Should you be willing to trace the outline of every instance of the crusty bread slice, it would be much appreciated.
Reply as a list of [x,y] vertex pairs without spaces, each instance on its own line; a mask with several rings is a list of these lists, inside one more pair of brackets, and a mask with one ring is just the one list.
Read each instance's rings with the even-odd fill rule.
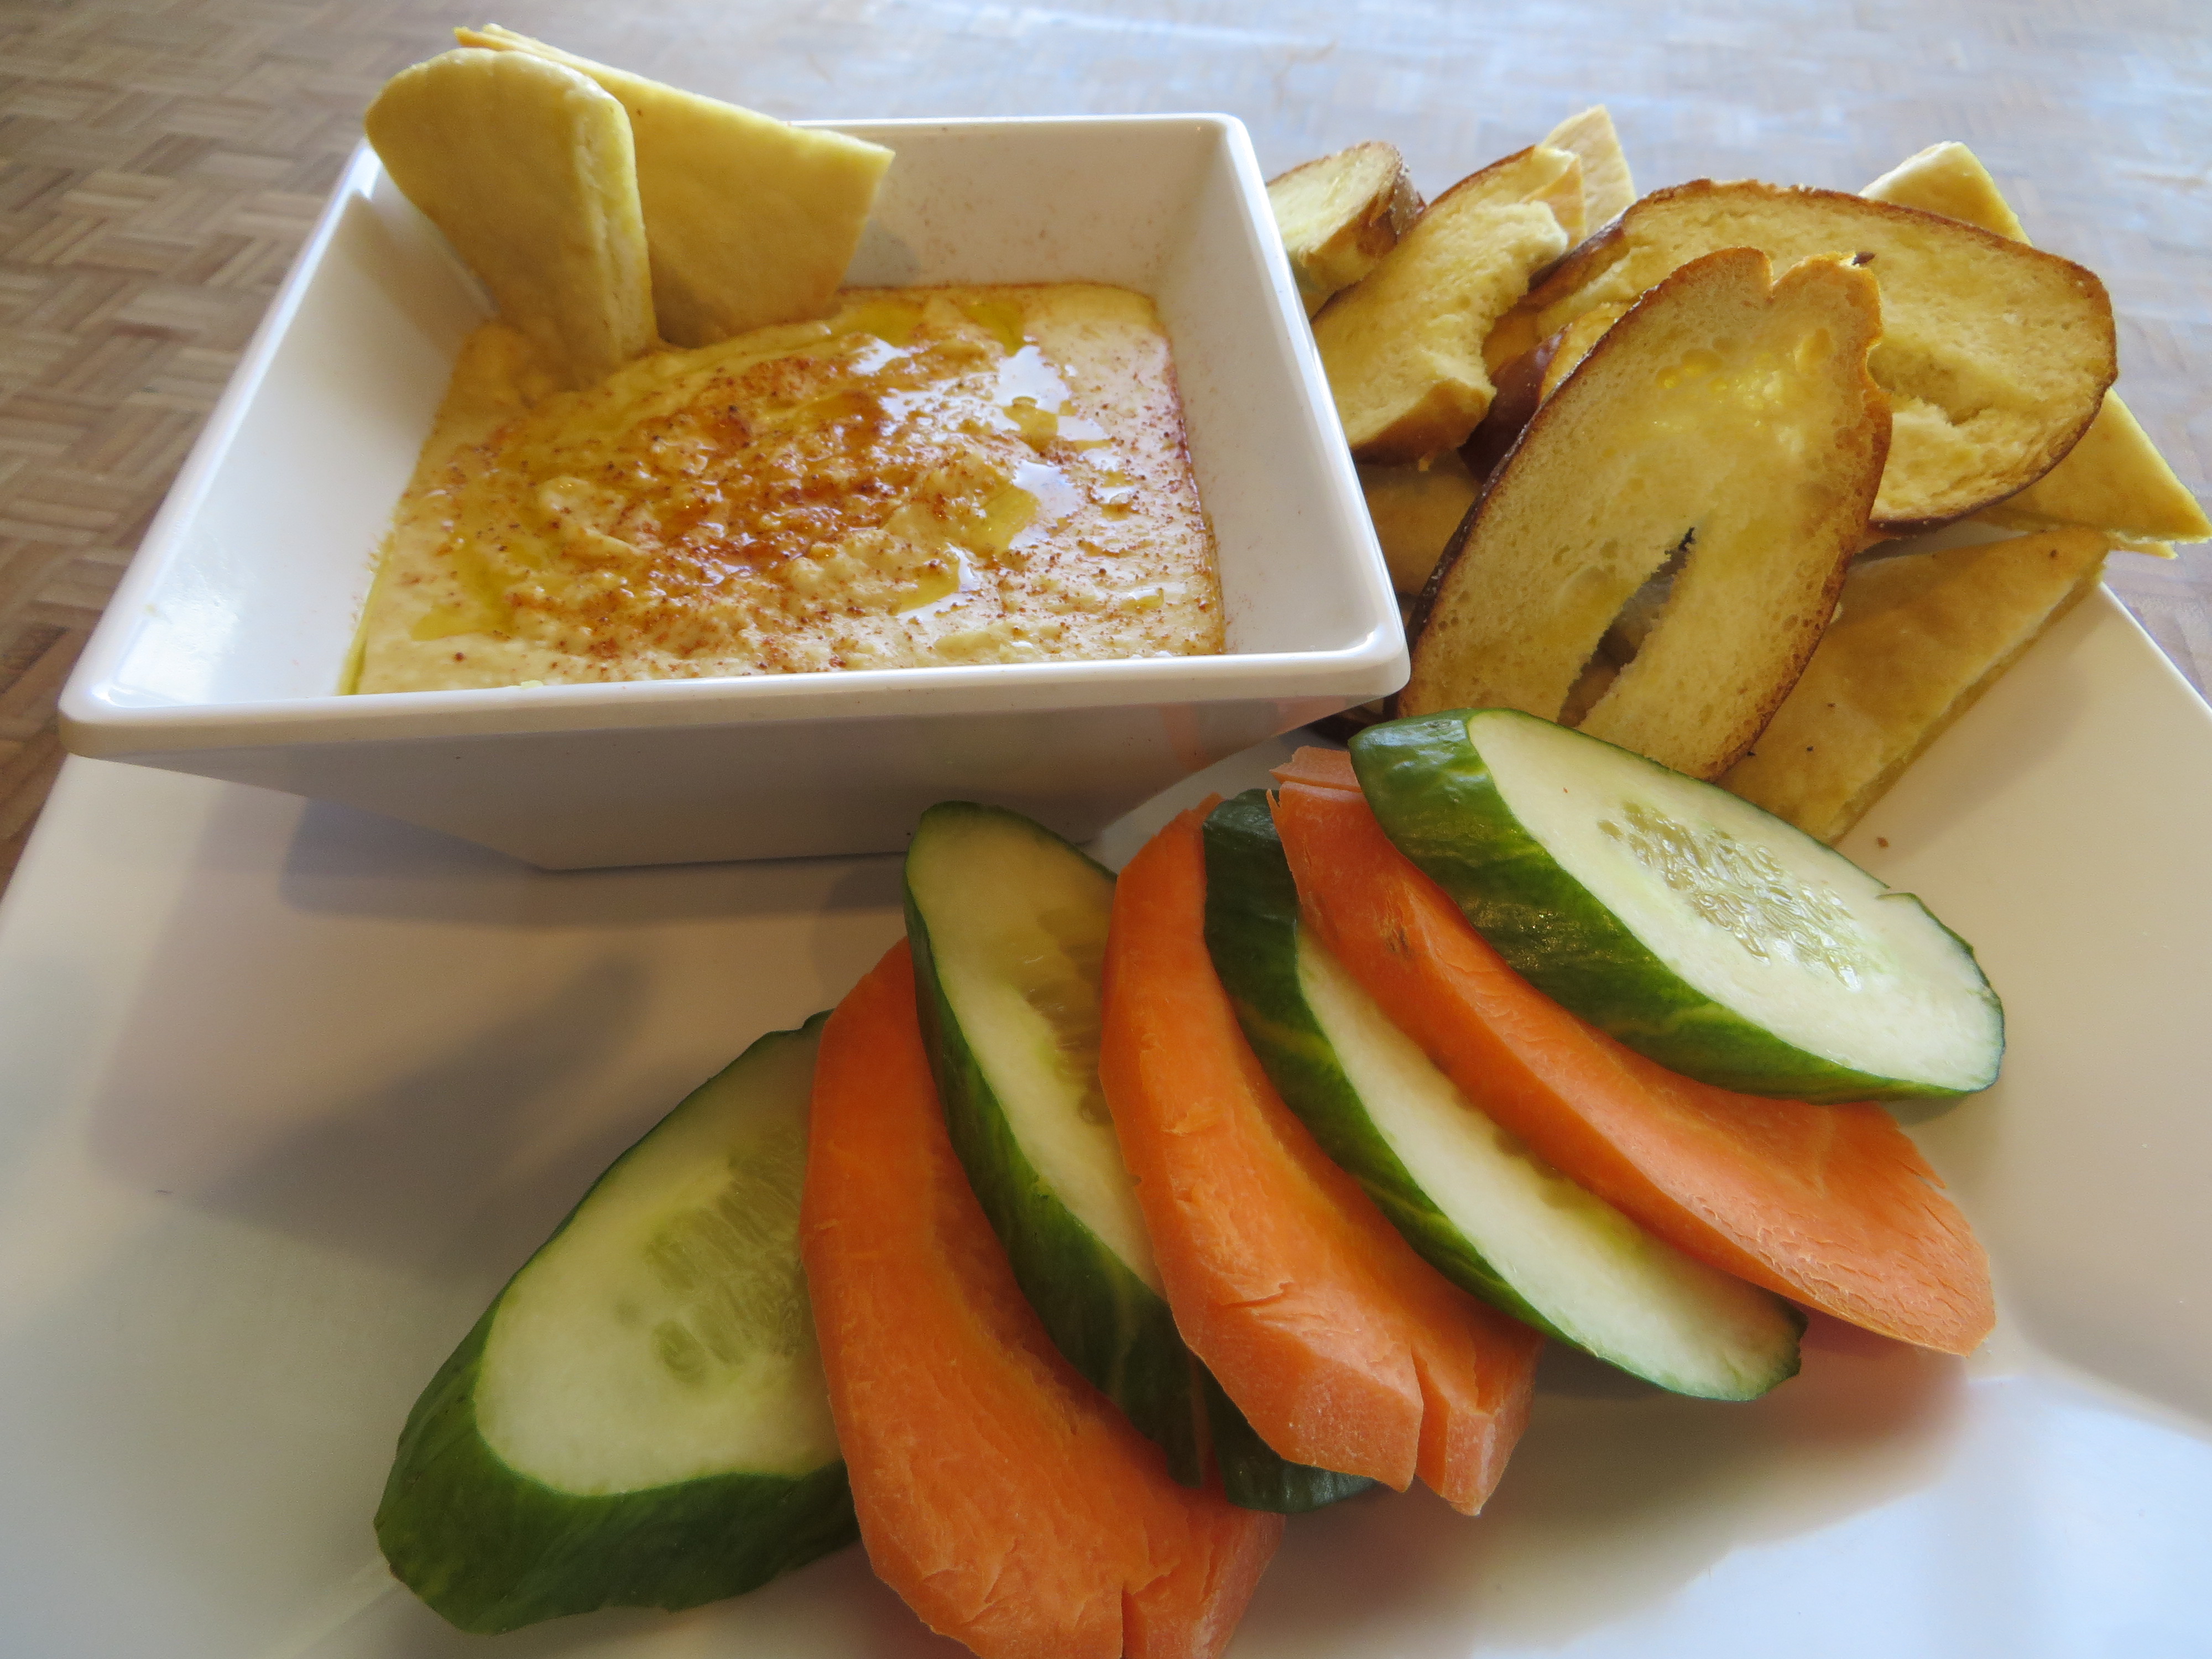
[[1438,197],[1363,281],[1339,295],[1314,319],[1315,335],[1348,442],[1359,459],[1382,464],[1413,463],[1462,444],[1488,408],[1495,389],[1483,359],[1483,344],[1497,319],[1522,296],[1534,273],[1559,258],[1571,240],[1562,217],[1578,226],[1582,216],[1579,160],[1567,152],[1535,147],[1495,162]]
[[1420,213],[1422,203],[1396,148],[1382,141],[1369,141],[1295,167],[1267,182],[1268,199],[1308,315],[1312,316],[1332,295],[1364,277]]
[[1602,104],[1583,111],[1561,123],[1540,142],[1542,146],[1569,151],[1579,158],[1587,229],[1602,226],[1627,209],[1637,198],[1630,167],[1607,108]]
[[1541,396],[1548,398],[1627,309],[1625,304],[1603,304],[1584,312],[1548,339],[1541,383]]
[[556,63],[592,78],[625,108],[635,139],[635,179],[650,254],[653,298],[662,336],[675,345],[701,346],[765,325],[813,319],[830,311],[892,156],[888,149],[825,129],[801,127],[602,64],[495,25],[455,31],[464,45]]
[[656,324],[630,124],[621,103],[580,72],[563,65],[490,51],[456,49],[401,71],[386,85],[365,113],[366,134],[395,185],[437,226],[489,290],[503,319],[529,337],[566,386],[587,387],[654,344]]
[[[1571,220],[1559,201],[1551,201],[1572,242],[1580,242],[1592,229],[1604,226],[1635,201],[1635,191],[1627,162],[1604,106],[1597,106],[1567,119],[1524,156],[1539,156],[1553,150],[1573,155],[1580,165],[1574,179],[1579,188],[1578,218]],[[1541,343],[1535,331],[1536,313],[1516,303],[1498,319],[1484,342],[1485,363],[1493,380],[1510,364],[1536,350]]]
[[[2170,553],[2169,543],[2212,539],[2212,524],[2115,392],[2108,392],[2092,425],[2067,456],[2027,489],[1986,511],[1991,519],[2025,529],[2060,523],[2081,524],[2106,532],[2136,550]],[[2022,243],[2028,241],[2023,228],[1985,167],[1968,147],[1954,141],[1925,149],[1865,188],[1867,198],[1946,215]]]
[[1479,494],[1479,484],[1456,452],[1446,451],[1425,467],[1360,465],[1358,472],[1370,516],[1396,590],[1402,594],[1419,594],[1441,554]]
[[1720,247],[1757,246],[1781,267],[1824,253],[1859,258],[1881,283],[1884,335],[1870,368],[1893,402],[1893,441],[1875,519],[1887,534],[1948,522],[2020,491],[2053,467],[2087,428],[2116,372],[2111,304],[2099,279],[2077,265],[1955,220],[1836,191],[1699,180],[1648,195],[1572,253],[1528,296],[1545,337],[1598,306],[1626,303],[1683,263]]
[[2093,531],[2075,527],[1973,546],[1863,561],[1852,569],[1836,617],[1792,691],[1748,753],[1719,780],[1724,787],[1823,840],[1834,841],[1851,827],[1905,769],[2047,628],[2096,585],[2106,549],[2106,539]]
[[1571,151],[1540,143],[1500,159],[1451,187],[1466,197],[1498,205],[1517,203],[1540,203],[1551,210],[1571,246],[1586,234],[1590,226],[1580,158]]
[[1717,775],[1747,746],[1786,694],[1826,623],[1848,561],[1861,544],[1887,451],[1887,404],[1866,368],[1881,320],[1874,279],[1833,255],[1809,259],[1773,282],[1765,255],[1733,248],[1694,259],[1642,296],[1533,419],[1432,578],[1417,616],[1411,681],[1398,702],[1402,714],[1504,705],[1555,720],[1607,630],[1637,591],[1686,542],[1686,556],[1662,613],[1633,659],[1597,700],[1581,727],[1696,777]]

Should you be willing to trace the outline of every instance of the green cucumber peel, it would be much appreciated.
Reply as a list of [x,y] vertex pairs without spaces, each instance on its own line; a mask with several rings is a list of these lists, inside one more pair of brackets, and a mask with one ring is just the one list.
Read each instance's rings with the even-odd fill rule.
[[1967,945],[1911,895],[1883,890],[1881,899],[1911,911],[1954,951],[1961,983],[1950,993],[1968,1008],[1962,1018],[1988,1027],[1949,1078],[1900,1075],[1810,1050],[1716,997],[1668,963],[1524,825],[1473,732],[1475,726],[1510,737],[1504,723],[1540,725],[1600,752],[1613,775],[1718,795],[1721,812],[1810,862],[1826,860],[1842,880],[1881,885],[1838,853],[1727,792],[1676,775],[1626,750],[1512,710],[1455,710],[1381,724],[1357,734],[1351,744],[1353,764],[1366,799],[1392,842],[1441,888],[1512,968],[1551,998],[1638,1052],[1683,1075],[1739,1092],[1822,1103],[1958,1097],[1993,1082],[2002,1048],[2002,1010]]
[[[1219,805],[1206,823],[1208,948],[1249,1041],[1281,1097],[1417,1252],[1453,1283],[1552,1337],[1676,1393],[1719,1399],[1755,1398],[1796,1372],[1803,1316],[1783,1299],[1683,1256],[1534,1158],[1444,1079],[1304,930],[1297,889],[1263,791],[1254,790]],[[1418,1172],[1393,1143],[1393,1133],[1419,1154]]]
[[1371,1478],[1334,1472],[1287,1461],[1267,1446],[1210,1372],[1194,1358],[1192,1364],[1200,1394],[1214,1458],[1222,1475],[1224,1497],[1239,1507],[1285,1514],[1310,1513],[1376,1486]]
[[1167,1304],[1056,1196],[1026,1155],[947,1000],[925,921],[910,891],[906,902],[923,1030],[951,1140],[979,1201],[1007,1254],[1018,1284],[1061,1353],[1167,1454],[1171,1472],[1182,1485],[1198,1485],[1204,1477],[1184,1350]]
[[796,1478],[732,1473],[641,1492],[585,1497],[562,1492],[509,1468],[484,1441],[477,1424],[473,1395],[495,1304],[447,1361],[410,1414],[374,1522],[379,1543],[396,1577],[450,1624],[471,1633],[499,1633],[545,1620],[623,1605],[679,1610],[740,1594],[858,1540],[857,1522],[842,1459]]
[[1462,1287],[1549,1335],[1569,1340],[1503,1279],[1438,1210],[1378,1130],[1310,1008],[1299,979],[1297,946],[1301,927],[1298,894],[1263,790],[1253,790],[1223,802],[1203,825],[1206,853],[1206,933],[1210,953],[1248,1040],[1281,1097],[1312,1133],[1330,1160],[1352,1175],[1393,1224],[1423,1256]]
[[487,1346],[517,1285],[554,1244],[589,1226],[593,1199],[611,1188],[660,1133],[716,1091],[738,1084],[749,1065],[795,1039],[812,1047],[828,1015],[817,1013],[798,1031],[770,1033],[665,1116],[610,1166],[506,1285],[425,1389],[409,1415],[374,1523],[380,1546],[396,1577],[448,1622],[469,1632],[498,1633],[544,1620],[621,1605],[679,1609],[740,1594],[857,1540],[858,1531],[843,1462],[834,1455],[808,1470],[766,1472],[734,1469],[630,1490],[584,1493],[563,1489],[510,1466],[486,1437],[477,1410]]
[[[951,1139],[980,1204],[1006,1252],[1018,1283],[1061,1354],[1165,1453],[1172,1476],[1186,1486],[1203,1484],[1209,1440],[1229,1500],[1243,1507],[1301,1513],[1372,1483],[1289,1462],[1268,1449],[1224,1397],[1215,1407],[1200,1391],[1212,1381],[1183,1343],[1164,1296],[1081,1218],[1030,1157],[948,989],[941,925],[933,927],[929,910],[951,902],[944,891],[931,899],[917,890],[916,865],[934,860],[950,836],[1012,836],[1066,860],[1067,870],[1094,874],[1109,909],[1113,875],[1075,848],[1018,813],[969,803],[948,801],[925,812],[909,851],[904,891],[908,934],[916,969],[918,1012]],[[978,877],[995,882],[994,896],[1004,899],[1009,861],[986,859]],[[1113,1149],[1119,1182],[1128,1181]]]

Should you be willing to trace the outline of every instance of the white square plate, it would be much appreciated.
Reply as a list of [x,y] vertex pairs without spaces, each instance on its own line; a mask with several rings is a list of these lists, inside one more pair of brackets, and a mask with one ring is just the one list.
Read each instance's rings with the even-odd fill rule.
[[[754,1036],[829,1003],[897,935],[896,863],[885,858],[548,876],[389,819],[161,772],[71,763],[0,920],[0,1652],[28,1659],[444,1659],[450,1656],[946,1655],[848,1551],[747,1597],[678,1616],[610,1611],[489,1640],[450,1632],[383,1573],[368,1524],[407,1407],[489,1296],[617,1149]],[[1294,1522],[1233,1649],[1236,1654],[1847,1659],[2176,1659],[2205,1653],[2212,1537],[2212,1133],[2203,1007],[2212,977],[2212,715],[2104,594],[2074,612],[1929,754],[1847,845],[1973,940],[2008,1006],[2012,1043],[2002,1083],[1917,1128],[1995,1257],[2000,1333],[1972,1361],[1934,1358],[1815,1320],[1802,1376],[1749,1407],[1669,1398],[1584,1364],[1549,1362],[1534,1424],[1487,1514],[1467,1522],[1425,1497],[1364,1498]],[[1173,805],[1260,781],[1279,741],[1224,763],[1108,832],[1099,850],[1118,863]]]

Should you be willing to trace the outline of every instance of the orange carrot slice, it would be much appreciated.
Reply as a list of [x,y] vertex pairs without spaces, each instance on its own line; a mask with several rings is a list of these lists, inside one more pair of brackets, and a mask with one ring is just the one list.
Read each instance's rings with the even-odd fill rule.
[[1413,1252],[1349,1175],[1334,1166],[1276,1094],[1244,1038],[1206,952],[1201,807],[1175,820],[1138,854],[1119,878],[1106,960],[1101,1077],[1171,1307],[1185,1339],[1269,1446],[1288,1459],[1405,1487],[1416,1474],[1455,1507],[1473,1514],[1491,1492],[1525,1423],[1540,1339],[1450,1285]]
[[1023,1294],[956,1158],[943,1121],[917,1020],[911,958],[902,941],[845,998],[825,1026],[812,1097],[800,1241],[832,1408],[866,1547],[875,1570],[930,1626],[989,1659],[1171,1659],[1220,1653],[1281,1536],[1282,1516],[1234,1508],[1215,1491],[1179,1486],[1161,1453],[1060,1356]]
[[1364,796],[1349,751],[1302,745],[1289,762],[1273,769],[1273,775],[1279,783],[1304,782],[1323,787],[1341,788]]
[[1389,1014],[1473,1100],[1569,1176],[1689,1255],[1884,1335],[1955,1354],[1972,1351],[1995,1323],[1986,1257],[1917,1147],[1888,1115],[1875,1105],[1818,1105],[1734,1093],[1670,1073],[1569,1013],[1516,975],[1470,925],[1449,897],[1392,845],[1366,804],[1343,754],[1304,749],[1282,770],[1274,813],[1309,924]]

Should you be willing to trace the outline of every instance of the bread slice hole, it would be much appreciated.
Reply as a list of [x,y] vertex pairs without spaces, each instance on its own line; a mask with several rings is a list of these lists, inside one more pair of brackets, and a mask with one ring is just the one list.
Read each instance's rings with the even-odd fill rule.
[[1561,725],[1577,726],[1627,665],[1657,625],[1671,593],[1674,579],[1686,566],[1695,543],[1695,526],[1686,531],[1654,573],[1626,599],[1571,686],[1558,719]]

